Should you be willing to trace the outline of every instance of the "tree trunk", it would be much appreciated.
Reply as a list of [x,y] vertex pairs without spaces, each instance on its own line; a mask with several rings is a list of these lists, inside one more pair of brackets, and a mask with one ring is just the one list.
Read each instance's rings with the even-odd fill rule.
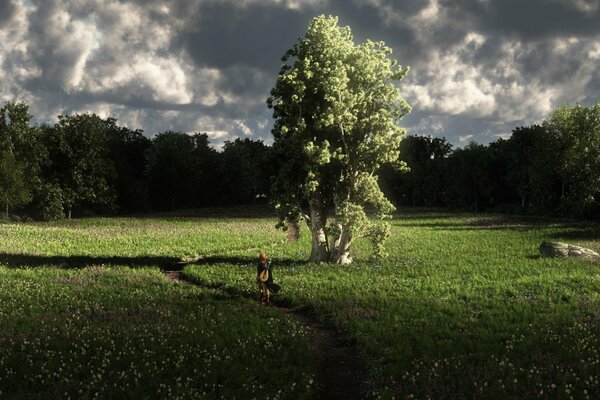
[[297,220],[289,220],[287,226],[287,241],[290,242],[296,241],[299,239],[300,235],[300,228],[299,224]]
[[9,212],[8,199],[6,199],[6,204],[5,211],[6,219],[10,218],[9,217]]
[[72,208],[73,207],[69,206],[68,211],[68,219],[71,220],[72,212]]
[[352,258],[350,256],[350,246],[352,241],[352,237],[350,227],[343,225],[341,234],[335,244],[335,248],[332,253],[332,257],[331,261],[338,264],[349,264],[352,262]]
[[312,236],[312,245],[311,254],[309,260],[311,262],[317,263],[326,262],[328,259],[329,251],[327,242],[327,238],[325,233],[323,219],[323,213],[322,206],[318,198],[314,198],[309,201],[310,211],[310,228]]

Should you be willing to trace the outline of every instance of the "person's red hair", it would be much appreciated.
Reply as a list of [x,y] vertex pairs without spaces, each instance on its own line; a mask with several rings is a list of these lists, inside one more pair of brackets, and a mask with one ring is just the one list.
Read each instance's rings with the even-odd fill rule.
[[264,252],[260,252],[259,256],[259,260],[264,263],[265,261],[266,263],[267,258],[266,254]]

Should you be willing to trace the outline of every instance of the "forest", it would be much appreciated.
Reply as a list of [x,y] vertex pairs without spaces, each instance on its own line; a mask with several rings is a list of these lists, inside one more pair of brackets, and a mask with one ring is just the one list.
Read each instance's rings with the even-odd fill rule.
[[[261,141],[248,138],[227,141],[219,151],[212,147],[207,133],[162,132],[149,139],[142,130],[120,126],[114,118],[103,118],[94,114],[59,115],[56,124],[33,124],[28,105],[21,102],[7,102],[0,109],[0,197],[4,218],[20,220],[48,220],[95,215],[124,215],[215,206],[229,206],[268,202],[277,172],[286,162],[286,157]],[[452,209],[593,219],[600,218],[600,103],[593,106],[560,105],[540,124],[515,127],[508,139],[498,139],[486,145],[473,142],[462,148],[455,147],[444,138],[411,134],[405,135],[400,145],[400,157],[405,167],[384,165],[378,172],[381,189],[396,206],[425,207],[447,207]]]

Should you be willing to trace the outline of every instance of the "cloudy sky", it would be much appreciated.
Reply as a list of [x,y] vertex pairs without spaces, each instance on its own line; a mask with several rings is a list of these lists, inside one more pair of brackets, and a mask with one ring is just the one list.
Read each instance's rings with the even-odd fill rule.
[[148,136],[167,130],[208,132],[214,145],[236,137],[260,138],[270,143],[271,114],[264,104],[281,64],[280,57],[306,29],[309,19],[320,14],[339,16],[340,24],[351,26],[356,40],[382,40],[394,49],[394,56],[401,65],[410,65],[411,71],[400,86],[414,112],[402,121],[410,133],[443,136],[459,147],[473,140],[485,144],[509,133],[514,127],[542,120],[558,103],[592,104],[600,100],[600,0],[159,0],[0,0],[0,101],[19,100],[27,102],[37,122],[55,122],[57,114],[92,112],[117,118],[122,125],[143,129]]

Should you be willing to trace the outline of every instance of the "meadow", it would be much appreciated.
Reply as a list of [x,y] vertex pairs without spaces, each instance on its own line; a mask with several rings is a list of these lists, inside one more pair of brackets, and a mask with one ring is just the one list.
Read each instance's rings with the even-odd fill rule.
[[[244,248],[273,240],[257,234],[255,221],[170,218],[124,219],[92,219],[65,221],[49,224],[0,224],[0,399],[154,399],[309,398],[314,390],[314,355],[308,345],[307,331],[295,320],[272,309],[257,307],[253,301],[231,297],[219,291],[168,281],[159,268],[197,253],[210,254],[239,246]],[[277,233],[270,222],[259,221],[273,236]]]
[[[600,265],[583,260],[539,258],[538,247],[543,240],[565,241],[600,250],[600,225],[551,219],[404,210],[394,219],[387,261],[370,260],[368,243],[356,241],[355,263],[349,266],[306,264],[310,239],[305,229],[299,241],[285,244],[285,233],[274,230],[275,219],[258,215],[230,217],[209,212],[195,216],[156,216],[152,218],[97,218],[47,223],[0,224],[0,398],[310,398],[315,396],[318,355],[309,344],[309,333],[288,315],[256,303],[254,260],[261,249],[273,259],[275,281],[284,288],[275,296],[278,304],[289,305],[335,329],[362,356],[363,398],[514,398],[591,399],[600,397]],[[197,255],[204,258],[184,268],[184,277],[200,286],[172,283],[162,275],[160,268]]]

